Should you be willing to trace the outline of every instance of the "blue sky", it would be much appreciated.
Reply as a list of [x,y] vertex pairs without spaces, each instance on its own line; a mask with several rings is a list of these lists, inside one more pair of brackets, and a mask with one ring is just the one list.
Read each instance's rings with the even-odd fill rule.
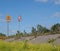
[[37,25],[38,24],[39,24],[48,28],[50,28],[53,24],[60,23],[60,0],[0,0],[0,32],[3,33],[7,34],[7,29],[6,16],[9,15],[10,15],[12,20],[11,21],[9,27],[10,25],[10,34],[15,34],[18,29],[18,19],[17,21],[18,16],[22,16],[22,21],[20,23],[20,30],[22,33],[25,29],[28,33],[29,32],[31,31],[31,27],[33,26],[36,27]]

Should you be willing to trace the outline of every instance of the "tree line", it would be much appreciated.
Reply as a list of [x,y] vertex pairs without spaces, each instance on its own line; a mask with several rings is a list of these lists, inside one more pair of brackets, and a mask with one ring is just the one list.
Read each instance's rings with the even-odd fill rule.
[[53,26],[49,29],[45,27],[41,26],[43,25],[38,24],[36,28],[34,27],[32,27],[31,32],[32,33],[27,33],[24,29],[24,32],[20,33],[22,32],[17,31],[16,37],[23,37],[30,36],[34,36],[36,38],[38,36],[46,35],[53,34],[60,34],[60,24],[58,23],[53,25],[51,25]]
[[[60,23],[56,23],[58,24],[51,25],[53,26],[49,29],[39,24],[38,24],[36,28],[34,27],[32,27],[31,33],[27,33],[24,29],[24,32],[17,31],[17,33],[13,35],[9,36],[12,37],[17,37],[17,38],[29,36],[34,36],[36,38],[38,36],[46,35],[53,34],[60,34]],[[4,34],[0,33],[0,36],[7,36]]]

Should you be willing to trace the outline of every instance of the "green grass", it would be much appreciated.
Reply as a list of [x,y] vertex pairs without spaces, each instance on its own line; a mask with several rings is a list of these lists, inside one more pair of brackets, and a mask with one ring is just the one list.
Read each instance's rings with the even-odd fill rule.
[[26,42],[8,42],[0,41],[0,51],[60,51],[60,46],[55,46],[51,44],[32,44],[28,42],[24,41]]

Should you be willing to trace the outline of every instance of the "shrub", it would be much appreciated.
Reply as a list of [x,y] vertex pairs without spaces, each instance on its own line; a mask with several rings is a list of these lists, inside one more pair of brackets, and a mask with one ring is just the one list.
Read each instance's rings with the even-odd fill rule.
[[33,44],[29,43],[27,40],[23,42],[8,42],[0,41],[0,51],[60,51],[60,46],[53,46],[53,45],[48,43],[46,44]]

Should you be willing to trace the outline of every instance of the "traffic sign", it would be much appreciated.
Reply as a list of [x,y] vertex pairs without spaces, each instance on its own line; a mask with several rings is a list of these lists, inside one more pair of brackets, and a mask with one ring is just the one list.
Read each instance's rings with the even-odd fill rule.
[[11,17],[10,16],[6,16],[6,21],[9,22],[11,21]]
[[21,21],[22,17],[20,15],[18,18],[19,23]]

